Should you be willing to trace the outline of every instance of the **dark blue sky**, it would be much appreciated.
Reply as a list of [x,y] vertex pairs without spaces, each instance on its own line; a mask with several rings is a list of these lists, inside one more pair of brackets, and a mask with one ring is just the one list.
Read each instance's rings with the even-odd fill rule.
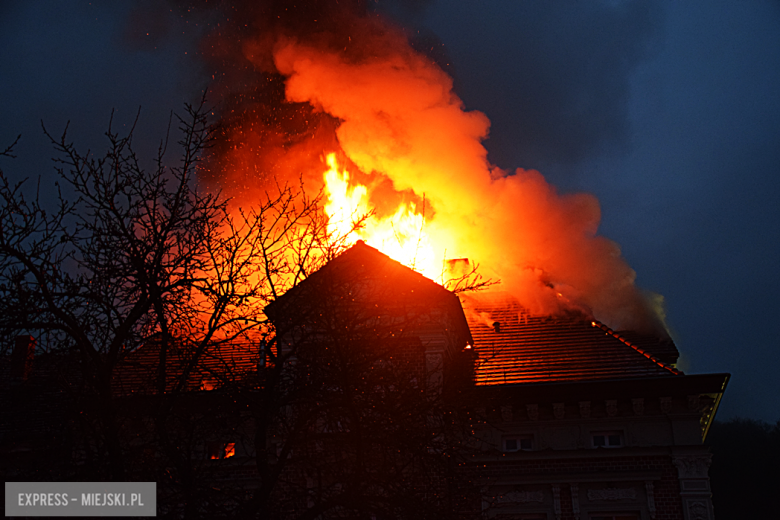
[[[562,191],[589,191],[602,202],[602,234],[618,242],[636,273],[639,286],[665,296],[669,324],[682,355],[682,368],[690,373],[731,372],[733,377],[719,413],[721,419],[742,415],[774,422],[780,418],[780,190],[780,1],[748,0],[553,2],[492,2],[488,7],[466,0],[415,2],[376,3],[408,25],[419,46],[429,50],[455,78],[456,90],[469,108],[484,111],[493,123],[487,145],[491,160],[503,168],[537,168]],[[142,106],[139,133],[156,136],[137,144],[149,152],[163,135],[170,111],[195,98],[204,86],[195,52],[197,30],[182,31],[178,24],[133,18],[135,3],[113,5],[35,0],[0,4],[0,145],[9,143],[22,132],[17,161],[1,160],[0,165],[7,173],[52,179],[51,150],[40,130],[40,119],[56,134],[69,119],[72,139],[80,146],[98,148],[112,108],[116,108],[115,125],[128,125]],[[151,31],[150,38],[137,38],[138,29]]]

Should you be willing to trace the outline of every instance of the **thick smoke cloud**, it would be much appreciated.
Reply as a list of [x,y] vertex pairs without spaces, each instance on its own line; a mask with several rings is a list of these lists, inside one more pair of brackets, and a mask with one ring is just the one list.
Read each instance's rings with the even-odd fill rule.
[[[352,169],[395,192],[426,198],[431,208],[426,230],[439,245],[445,245],[448,257],[468,257],[477,261],[534,312],[584,311],[617,327],[646,328],[654,324],[651,313],[633,284],[634,273],[621,257],[617,245],[596,234],[600,218],[598,201],[586,194],[559,196],[536,170],[505,171],[490,165],[483,143],[491,124],[482,112],[468,111],[453,90],[452,78],[435,63],[446,58],[429,37],[410,44],[409,33],[389,24],[361,2],[310,2],[272,1],[222,4],[187,11],[205,28],[201,48],[211,79],[211,93],[218,105],[222,134],[206,179],[240,201],[250,201],[269,179],[291,180],[301,175],[311,191],[322,187],[322,154],[337,150]],[[595,105],[586,99],[576,109],[573,122],[589,120]],[[580,129],[562,137],[574,146]],[[545,139],[530,140],[526,147],[538,147]]]
[[426,195],[436,213],[427,226],[428,233],[454,257],[468,256],[480,262],[532,311],[549,314],[577,307],[619,326],[642,327],[652,318],[633,284],[634,272],[626,265],[616,244],[596,235],[601,213],[596,199],[586,194],[559,196],[537,171],[519,169],[511,175],[491,167],[481,144],[490,124],[482,113],[465,111],[459,98],[452,91],[451,79],[428,60],[402,45],[390,34],[374,40],[385,52],[376,51],[356,62],[335,51],[300,44],[293,40],[280,40],[274,53],[276,66],[287,77],[286,92],[289,101],[308,102],[342,121],[336,132],[340,145],[348,157],[365,172],[380,172],[389,177],[397,188]]
[[[509,170],[518,166],[540,170],[565,183],[559,172],[575,173],[578,162],[612,148],[630,148],[627,100],[631,89],[629,77],[655,50],[663,23],[661,4],[647,0],[531,2],[508,2],[503,11],[482,9],[477,3],[458,0],[448,2],[446,19],[427,19],[426,13],[436,0],[396,0],[377,2],[346,0],[342,2],[275,0],[233,2],[204,0],[197,2],[171,2],[171,8],[180,22],[179,33],[208,33],[200,48],[207,61],[202,73],[213,93],[245,109],[253,97],[265,97],[258,89],[272,90],[257,80],[257,70],[248,67],[241,49],[246,39],[264,33],[268,44],[279,32],[305,39],[322,38],[326,33],[333,44],[338,46],[338,35],[347,39],[358,29],[358,19],[378,14],[396,19],[405,25],[405,34],[413,48],[432,59],[454,79],[454,88],[467,107],[485,113],[491,121],[491,132],[485,144],[491,162]],[[161,20],[159,3],[139,2],[140,20]],[[515,44],[496,54],[494,41],[511,41]],[[168,30],[165,25],[154,22],[152,36]],[[267,70],[272,70],[269,48],[262,51]],[[292,118],[292,114],[268,116],[271,123]],[[460,64],[453,64],[448,53],[457,52]],[[142,30],[136,39],[150,45]],[[471,72],[459,75],[457,67]]]

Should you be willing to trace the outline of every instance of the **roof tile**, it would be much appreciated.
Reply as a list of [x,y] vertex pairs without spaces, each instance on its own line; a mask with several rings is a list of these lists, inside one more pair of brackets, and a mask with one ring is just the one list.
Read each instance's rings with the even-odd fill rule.
[[543,316],[532,315],[512,298],[501,293],[479,298],[464,298],[464,306],[478,356],[475,381],[479,385],[491,385],[562,381],[577,381],[654,376],[673,376],[681,373],[599,322],[581,315]]

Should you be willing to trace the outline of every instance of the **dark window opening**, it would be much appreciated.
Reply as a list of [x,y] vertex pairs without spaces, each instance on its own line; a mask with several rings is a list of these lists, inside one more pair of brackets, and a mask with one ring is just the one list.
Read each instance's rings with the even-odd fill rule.
[[521,435],[504,439],[503,445],[504,451],[508,452],[521,451],[528,451],[533,450],[533,435]]
[[613,448],[624,446],[621,432],[594,432],[592,435],[592,439],[593,447],[600,447]]

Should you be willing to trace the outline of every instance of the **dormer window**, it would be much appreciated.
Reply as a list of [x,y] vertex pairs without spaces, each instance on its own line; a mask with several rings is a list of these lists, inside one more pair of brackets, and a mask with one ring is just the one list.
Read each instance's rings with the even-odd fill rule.
[[533,435],[518,435],[516,436],[507,437],[503,439],[503,449],[505,452],[528,451],[533,450]]
[[623,447],[624,445],[622,432],[618,431],[602,431],[600,432],[592,432],[592,444],[594,448],[604,447],[605,448],[614,448]]

